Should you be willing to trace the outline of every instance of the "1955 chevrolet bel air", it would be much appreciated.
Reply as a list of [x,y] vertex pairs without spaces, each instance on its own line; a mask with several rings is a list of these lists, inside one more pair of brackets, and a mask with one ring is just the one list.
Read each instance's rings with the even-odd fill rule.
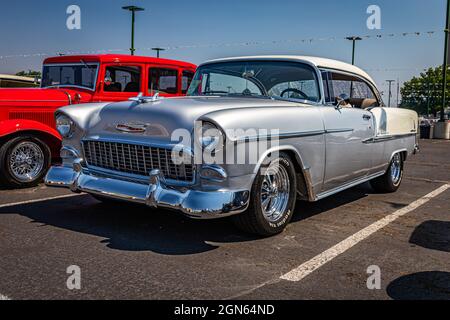
[[316,201],[367,181],[379,192],[395,192],[402,182],[404,161],[418,150],[417,139],[418,117],[415,112],[403,109],[385,107],[374,82],[366,72],[354,66],[330,59],[296,56],[256,56],[223,59],[206,62],[199,67],[190,86],[187,97],[166,98],[138,96],[125,102],[87,104],[83,108],[70,106],[59,109],[56,113],[57,129],[64,138],[61,153],[63,164],[51,168],[45,179],[48,186],[67,187],[76,192],[87,192],[102,201],[127,201],[141,203],[151,207],[174,209],[194,218],[218,218],[232,215],[237,225],[246,231],[266,236],[281,232],[291,220],[297,199]]

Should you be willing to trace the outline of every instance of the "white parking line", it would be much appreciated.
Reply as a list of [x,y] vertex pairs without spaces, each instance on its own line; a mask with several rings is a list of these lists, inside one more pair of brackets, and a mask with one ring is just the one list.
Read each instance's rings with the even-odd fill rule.
[[68,198],[83,195],[85,194],[81,194],[73,193],[74,194],[69,194],[65,195],[50,197],[24,201],[12,203],[2,204],[0,204],[0,208],[10,207],[20,205],[35,203],[51,200],[54,200]]
[[0,294],[0,301],[3,300],[11,300],[11,299],[4,295]]
[[284,280],[298,282],[325,264],[338,256],[368,237],[386,226],[400,217],[416,209],[447,190],[450,186],[448,183],[406,206],[383,218],[354,234],[341,242],[287,273],[279,277]]

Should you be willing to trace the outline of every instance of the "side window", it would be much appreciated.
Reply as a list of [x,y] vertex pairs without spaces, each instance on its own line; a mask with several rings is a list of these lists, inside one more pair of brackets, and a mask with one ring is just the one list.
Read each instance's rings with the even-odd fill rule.
[[191,82],[194,76],[194,73],[190,71],[184,70],[182,73],[182,85],[181,92],[184,94],[186,94]]
[[365,82],[360,81],[357,81],[353,82],[353,88],[352,97],[354,98],[371,99],[375,99],[375,95],[373,93],[371,89]]
[[378,105],[377,99],[373,91],[369,85],[361,79],[357,77],[345,74],[337,73],[330,73],[331,79],[329,79],[329,87],[332,101],[335,102],[337,97],[338,97],[342,94],[346,94],[351,98],[350,100],[353,107],[366,109],[364,108],[372,107]]
[[178,81],[178,71],[174,69],[156,68],[150,68],[149,75],[149,89],[150,93],[155,92],[166,94],[176,94],[178,91],[177,85]]
[[139,92],[141,83],[141,71],[140,67],[134,66],[111,66],[106,68],[104,83],[104,92]]

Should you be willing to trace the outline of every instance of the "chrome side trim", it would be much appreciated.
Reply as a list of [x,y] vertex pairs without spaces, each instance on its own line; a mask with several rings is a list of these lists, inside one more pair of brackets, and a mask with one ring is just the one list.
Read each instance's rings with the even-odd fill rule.
[[389,135],[378,136],[369,138],[362,141],[362,142],[366,144],[369,143],[374,143],[383,142],[385,141],[399,139],[416,135],[416,133],[406,133],[408,134]]
[[291,132],[287,132],[270,135],[271,134],[256,136],[243,137],[233,138],[228,138],[232,142],[238,142],[240,143],[245,142],[249,142],[261,140],[269,140],[275,138],[282,139],[303,137],[320,135],[334,133],[348,132],[352,132],[355,130],[351,128],[343,128],[339,129],[335,129],[319,130],[307,131]]
[[326,133],[326,131],[324,130],[312,130],[314,131],[292,132],[288,132],[275,134],[271,135],[271,134],[254,136],[240,137],[234,138],[230,138],[226,137],[232,142],[236,143],[243,143],[256,141],[261,140],[270,140],[276,138],[281,139],[294,138],[312,136],[321,135]]
[[383,175],[385,174],[385,171],[380,171],[380,172],[355,180],[352,182],[343,185],[333,189],[320,193],[315,197],[314,201],[317,201],[327,197],[345,190],[363,183]]
[[328,134],[329,133],[339,133],[348,132],[352,132],[355,130],[351,128],[343,128],[341,129],[328,129],[324,131]]

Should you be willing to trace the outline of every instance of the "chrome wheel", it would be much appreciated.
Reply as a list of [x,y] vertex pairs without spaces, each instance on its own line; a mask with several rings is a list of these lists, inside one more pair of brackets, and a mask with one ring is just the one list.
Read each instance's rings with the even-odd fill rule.
[[45,163],[45,159],[44,154],[42,150],[39,145],[33,142],[29,141],[25,141],[16,145],[11,151],[9,159],[9,163],[10,171],[14,178],[21,182],[29,182],[35,180],[41,173],[44,167]]
[[290,190],[290,179],[287,170],[277,162],[273,162],[266,170],[261,187],[261,206],[263,213],[265,219],[270,222],[276,222],[282,217],[288,207]]
[[398,154],[398,153],[394,155],[390,168],[391,180],[394,185],[396,185],[400,182],[402,169],[402,166],[400,154]]

